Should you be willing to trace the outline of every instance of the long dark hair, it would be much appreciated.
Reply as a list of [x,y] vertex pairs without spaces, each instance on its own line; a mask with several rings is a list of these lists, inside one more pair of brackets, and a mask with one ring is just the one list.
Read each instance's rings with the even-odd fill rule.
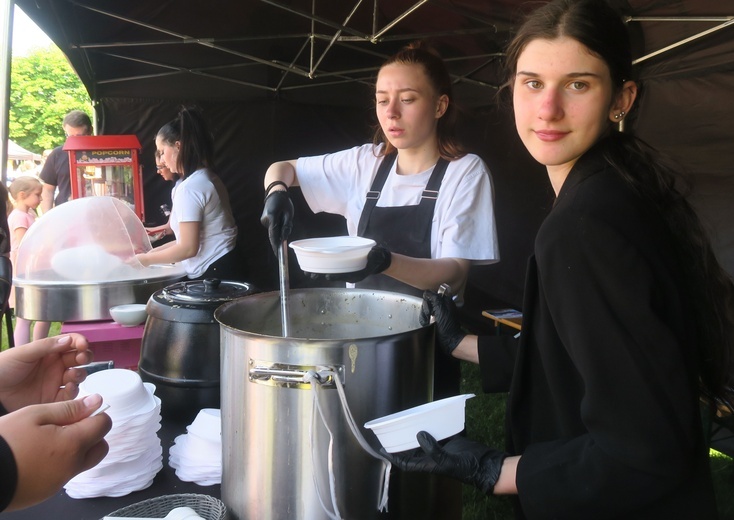
[[[734,349],[734,286],[730,277],[719,264],[702,223],[680,189],[689,185],[680,172],[664,157],[638,138],[618,131],[610,120],[604,148],[605,158],[628,184],[643,198],[655,207],[666,223],[671,235],[677,239],[676,245],[684,271],[683,290],[693,312],[691,318],[696,325],[700,347],[698,351],[702,396],[712,403],[724,403],[732,410],[732,353]],[[518,59],[529,42],[538,39],[555,39],[563,36],[577,40],[608,65],[615,97],[626,80],[632,79],[632,55],[630,39],[625,25],[618,14],[604,0],[555,0],[533,12],[519,30],[507,49],[506,64],[508,79],[506,86],[513,85]]]
[[180,148],[176,165],[166,165],[176,169],[176,173],[182,174],[185,178],[195,171],[203,167],[215,169],[214,160],[214,141],[207,124],[200,109],[196,107],[182,107],[177,118],[164,125],[157,133],[157,137],[170,146],[174,146],[177,140],[180,144]]
[[[381,65],[380,70],[389,64],[409,64],[422,66],[431,84],[439,96],[446,95],[449,101],[446,111],[437,123],[437,136],[439,153],[444,159],[449,160],[460,158],[466,154],[455,137],[455,130],[458,110],[454,102],[450,76],[440,55],[426,41],[417,41],[409,44],[387,60]],[[375,145],[385,143],[384,155],[395,152],[395,147],[391,144],[378,124],[375,130],[373,141]]]

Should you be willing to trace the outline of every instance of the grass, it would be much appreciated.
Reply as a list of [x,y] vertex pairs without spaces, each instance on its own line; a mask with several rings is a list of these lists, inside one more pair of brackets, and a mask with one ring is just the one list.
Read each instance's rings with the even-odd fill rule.
[[710,463],[717,501],[719,516],[721,520],[730,520],[734,519],[734,485],[734,460],[730,457],[711,449],[710,454]]
[[[483,442],[491,446],[500,447],[504,445],[504,429],[506,394],[484,394],[481,389],[479,371],[477,365],[462,364],[462,393],[473,393],[477,396],[466,403],[467,417],[467,436],[472,439]],[[717,500],[720,520],[734,520],[734,460],[726,455],[711,449],[710,454],[710,464]],[[505,520],[514,518],[512,505],[508,497],[488,497],[469,486],[463,486],[463,520]]]
[[[5,319],[3,316],[2,325],[2,329],[0,332],[0,336],[2,336],[2,341],[0,342],[1,350],[5,351],[8,347],[7,329],[5,323]],[[59,322],[52,322],[49,333],[50,336],[57,335],[60,333],[61,325],[63,325]],[[13,318],[13,325],[15,324],[15,320]]]
[[[505,443],[505,436],[504,431],[506,394],[486,394],[482,392],[478,366],[468,363],[462,363],[462,393],[474,393],[476,397],[466,402],[466,430],[468,438],[485,443],[490,446],[501,448]],[[463,486],[463,520],[501,520],[514,518],[512,502],[508,497],[498,496],[488,497],[471,486]]]

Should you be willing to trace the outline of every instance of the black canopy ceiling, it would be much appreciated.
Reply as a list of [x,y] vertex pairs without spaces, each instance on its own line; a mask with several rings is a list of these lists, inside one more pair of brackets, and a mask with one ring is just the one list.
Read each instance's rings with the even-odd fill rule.
[[354,105],[359,99],[354,90],[368,84],[381,62],[406,42],[421,37],[431,37],[438,45],[463,88],[487,102],[484,90],[498,84],[497,65],[499,54],[517,15],[516,2],[489,2],[491,9],[482,5],[486,2],[404,1],[300,0],[227,1],[169,0],[155,4],[145,1],[76,1],[18,2],[63,47],[94,99],[124,97],[262,99],[283,98],[299,102]]
[[[543,2],[503,0],[280,0],[168,0],[163,2],[102,0],[18,0],[18,4],[62,47],[94,99],[123,97],[256,99],[286,96],[293,101],[355,104],[354,85],[369,84],[378,65],[400,46],[415,38],[428,38],[435,43],[450,66],[465,101],[486,105],[488,93],[501,82],[498,66],[502,50],[522,14]],[[656,1],[652,0],[614,0],[621,14],[626,15],[637,38],[639,56],[658,65],[682,56],[681,52],[664,53],[657,59],[646,56],[704,31],[716,32],[730,24],[734,6],[731,1],[711,0]],[[712,34],[702,40],[703,48],[708,50],[717,37]],[[731,39],[731,30],[721,30],[720,39]],[[700,65],[700,56],[690,55]]]
[[[370,139],[372,80],[381,62],[405,43],[418,38],[430,39],[446,60],[452,73],[457,101],[465,109],[461,134],[471,150],[481,155],[490,166],[494,180],[502,263],[472,272],[472,284],[481,296],[520,305],[524,260],[531,249],[534,233],[549,206],[549,191],[544,172],[527,155],[517,139],[509,110],[498,104],[495,94],[502,81],[502,49],[525,12],[542,3],[503,0],[298,0],[124,0],[16,0],[18,4],[64,51],[95,101],[99,133],[136,133],[144,145],[147,221],[158,219],[157,208],[170,191],[156,176],[152,159],[154,131],[174,116],[180,103],[196,103],[205,109],[217,135],[219,171],[230,191],[244,241],[251,249],[253,268],[261,274],[268,253],[259,219],[264,171],[272,161],[330,151],[365,142]],[[643,91],[638,108],[629,120],[627,128],[676,158],[693,174],[696,189],[691,198],[710,229],[718,254],[729,271],[734,273],[734,174],[731,167],[734,151],[734,0],[611,0],[631,28]],[[339,232],[339,220],[303,215],[299,233]]]

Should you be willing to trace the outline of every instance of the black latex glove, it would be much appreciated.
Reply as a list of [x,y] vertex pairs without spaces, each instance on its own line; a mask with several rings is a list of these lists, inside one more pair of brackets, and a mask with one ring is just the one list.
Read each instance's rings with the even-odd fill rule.
[[287,240],[292,230],[294,210],[293,204],[286,190],[281,190],[277,191],[273,191],[265,197],[264,205],[264,209],[260,220],[262,225],[268,228],[268,234],[272,249],[277,257],[279,249],[283,241]]
[[419,321],[422,326],[427,326],[430,322],[430,318],[433,314],[435,318],[437,342],[443,352],[450,356],[458,345],[467,334],[463,331],[456,316],[456,306],[450,294],[446,293],[441,295],[431,291],[425,291],[423,295],[423,301],[419,317]]
[[501,471],[503,462],[508,454],[461,436],[452,437],[442,446],[427,432],[421,431],[416,436],[421,448],[398,453],[387,453],[383,448],[380,453],[394,465],[404,471],[417,471],[437,474],[456,479],[466,484],[472,485],[486,494],[491,494],[498,479]]
[[306,273],[311,279],[316,280],[338,281],[354,283],[360,282],[369,276],[380,273],[387,269],[391,263],[391,252],[382,246],[376,245],[369,251],[365,268],[359,271],[344,273],[332,273],[328,274],[316,273]]

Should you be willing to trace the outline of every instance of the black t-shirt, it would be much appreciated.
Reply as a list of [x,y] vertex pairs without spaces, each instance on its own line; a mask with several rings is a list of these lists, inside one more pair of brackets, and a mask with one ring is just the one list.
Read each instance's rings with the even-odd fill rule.
[[53,149],[46,161],[39,176],[44,183],[58,187],[58,192],[54,201],[54,205],[59,205],[69,200],[71,194],[70,171],[68,152],[63,151],[62,145]]

